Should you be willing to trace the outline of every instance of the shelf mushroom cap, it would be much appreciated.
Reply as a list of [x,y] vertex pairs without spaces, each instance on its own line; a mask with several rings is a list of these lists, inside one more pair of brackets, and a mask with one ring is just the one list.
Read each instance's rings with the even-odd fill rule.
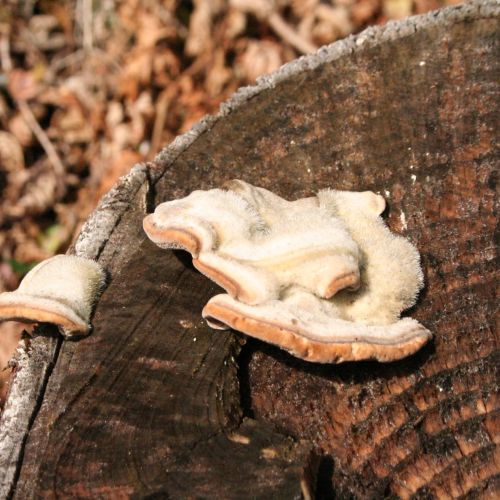
[[57,255],[38,264],[24,278],[17,290],[0,294],[0,321],[11,320],[26,322],[40,322],[57,324],[62,334],[68,337],[87,334],[91,327],[89,323],[93,305],[103,287],[105,279],[105,274],[101,267],[94,261],[75,256]]
[[149,237],[162,248],[184,248],[192,253],[194,266],[225,289],[227,293],[211,298],[202,313],[211,327],[222,329],[229,327],[281,347],[298,357],[315,362],[337,362],[368,359],[390,361],[402,358],[416,351],[432,337],[431,333],[416,320],[400,317],[401,313],[413,305],[424,282],[417,248],[404,237],[392,233],[380,217],[386,206],[383,196],[369,191],[355,192],[326,189],[312,197],[288,201],[266,190],[235,179],[225,184],[226,190],[196,191],[184,198],[161,204],[144,221],[144,228]]

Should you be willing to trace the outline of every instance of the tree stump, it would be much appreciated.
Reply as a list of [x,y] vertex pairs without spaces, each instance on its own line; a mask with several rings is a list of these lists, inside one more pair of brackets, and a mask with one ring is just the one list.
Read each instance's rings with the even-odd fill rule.
[[[495,224],[497,161],[494,132],[498,113],[498,2],[478,1],[369,30],[294,62],[236,94],[215,117],[209,117],[164,150],[153,163],[137,166],[107,194],[84,228],[72,252],[99,260],[109,273],[109,283],[95,310],[92,335],[77,342],[62,341],[49,326],[42,326],[17,367],[0,426],[0,485],[2,496],[17,498],[276,498],[494,496],[500,491],[498,337],[495,327]],[[409,359],[387,364],[369,362],[314,366],[235,332],[212,331],[201,319],[201,308],[219,289],[193,269],[187,254],[157,249],[142,232],[141,219],[159,202],[187,195],[191,190],[212,188],[237,177],[291,199],[307,196],[323,188],[378,191],[386,197],[389,207],[386,217],[391,229],[408,237],[421,251],[427,285],[411,314],[434,333],[434,341]]]

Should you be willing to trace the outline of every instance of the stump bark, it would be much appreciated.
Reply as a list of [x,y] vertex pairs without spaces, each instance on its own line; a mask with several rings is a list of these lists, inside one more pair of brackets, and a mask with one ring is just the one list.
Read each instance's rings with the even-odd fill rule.
[[[77,342],[61,341],[50,327],[41,327],[28,352],[22,354],[0,425],[0,489],[2,496],[12,498],[204,498],[459,497],[500,495],[498,339],[495,286],[497,256],[494,238],[498,155],[495,138],[498,103],[498,2],[480,1],[368,30],[290,64],[251,87],[240,90],[216,117],[208,117],[162,152],[153,163],[138,166],[110,192],[87,222],[72,252],[100,261],[109,273],[108,285],[95,310],[92,335]],[[434,333],[434,341],[412,357],[389,365],[369,362],[334,365],[312,365],[237,333],[210,330],[199,317],[203,304],[219,290],[192,268],[187,254],[157,249],[142,233],[141,220],[158,203],[201,189],[214,188],[231,178],[240,178],[291,199],[307,196],[322,188],[378,191],[388,199],[387,221],[392,230],[408,237],[420,249],[427,285],[411,314]]]

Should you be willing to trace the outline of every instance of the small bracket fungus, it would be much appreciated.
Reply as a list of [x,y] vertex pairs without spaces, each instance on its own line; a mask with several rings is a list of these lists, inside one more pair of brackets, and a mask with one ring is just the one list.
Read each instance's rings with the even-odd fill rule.
[[75,256],[57,255],[38,264],[26,275],[16,291],[0,293],[0,321],[13,320],[24,322],[51,323],[56,324],[63,335],[67,337],[84,335],[88,333],[91,327],[89,322],[93,305],[103,287],[105,279],[105,274],[101,267],[94,261]]
[[222,287],[227,293],[213,297],[206,305],[202,314],[213,328],[232,328],[279,346],[302,359],[324,363],[368,359],[390,361],[412,354],[430,339],[431,333],[412,318],[399,319],[401,312],[414,304],[423,282],[418,251],[410,242],[391,233],[380,216],[385,207],[385,199],[371,192],[320,191],[317,196],[288,202],[267,190],[236,180],[226,184],[226,189],[193,192],[185,198],[160,204],[153,213],[144,219],[144,228],[150,239],[163,248],[185,249],[192,254],[195,267]]

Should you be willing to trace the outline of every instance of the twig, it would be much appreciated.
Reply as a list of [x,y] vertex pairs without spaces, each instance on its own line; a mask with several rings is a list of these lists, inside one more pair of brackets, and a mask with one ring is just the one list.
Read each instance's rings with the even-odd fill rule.
[[56,177],[57,187],[57,192],[60,197],[65,193],[65,186],[64,179],[65,173],[65,168],[55,148],[50,140],[39,124],[26,101],[18,99],[16,102],[19,110],[23,118],[26,122],[44,150],[51,164]]
[[274,3],[269,0],[231,0],[230,5],[239,10],[244,12],[248,12],[252,14],[262,21],[267,22],[274,32],[286,42],[300,52],[305,54],[317,51],[318,47],[314,44],[302,36],[290,26],[276,10]]
[[206,69],[210,62],[212,58],[212,52],[204,52],[195,59],[191,65],[187,67],[183,74],[191,77],[197,74],[198,72],[206,70]]
[[267,19],[270,26],[282,39],[300,52],[306,54],[315,52],[319,49],[316,45],[304,38],[297,32],[282,18],[280,14],[275,11],[273,11]]
[[92,4],[92,0],[82,0],[82,14],[83,22],[82,20],[83,32],[83,47],[85,51],[91,51],[93,46],[93,19]]
[[12,61],[10,55],[10,46],[9,35],[4,31],[6,30],[1,30],[0,39],[0,59],[2,70],[5,74],[12,70]]
[[84,52],[81,48],[75,51],[58,59],[55,56],[51,63],[51,68],[55,74],[56,73],[65,69],[69,66],[73,64],[81,62],[84,58]]
[[161,146],[161,140],[165,124],[167,114],[169,106],[177,90],[176,86],[170,86],[161,93],[157,103],[156,116],[154,124],[150,149],[148,157],[153,158],[157,153]]

